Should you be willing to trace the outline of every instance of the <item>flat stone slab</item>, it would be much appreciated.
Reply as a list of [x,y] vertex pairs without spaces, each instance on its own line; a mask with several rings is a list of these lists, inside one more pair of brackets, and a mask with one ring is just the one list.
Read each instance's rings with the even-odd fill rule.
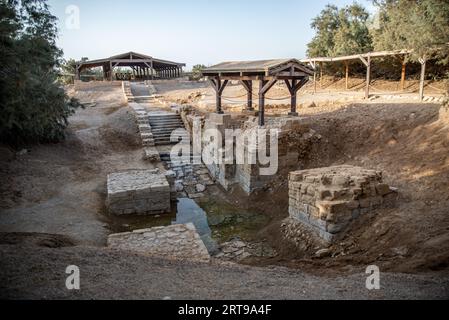
[[165,175],[157,170],[134,170],[110,174],[107,179],[107,188],[108,192],[107,201],[107,205],[110,213],[118,215],[129,214],[157,214],[171,211],[170,200],[170,187]]
[[207,249],[192,223],[187,223],[162,227],[158,227],[147,229],[136,230],[132,232],[113,234],[108,237],[108,246],[112,248],[137,252],[155,256],[178,260],[187,260],[201,262],[210,262],[210,256]]

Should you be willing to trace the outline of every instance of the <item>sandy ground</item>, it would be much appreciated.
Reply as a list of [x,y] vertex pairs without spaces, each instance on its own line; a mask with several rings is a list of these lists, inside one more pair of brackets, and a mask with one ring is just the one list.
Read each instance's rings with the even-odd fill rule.
[[[319,273],[344,272],[349,264],[364,264],[375,261],[388,270],[398,272],[410,272],[448,269],[449,262],[449,123],[439,118],[440,105],[436,104],[415,102],[416,94],[402,95],[396,99],[381,96],[373,101],[363,101],[363,91],[347,100],[345,92],[337,91],[342,85],[341,80],[333,86],[329,84],[326,91],[313,95],[308,88],[300,94],[299,102],[302,106],[298,110],[303,121],[303,133],[311,129],[323,138],[308,145],[295,144],[288,147],[304,149],[308,152],[299,159],[297,169],[303,169],[344,164],[354,165],[383,171],[385,182],[400,189],[400,199],[396,208],[382,210],[373,218],[361,219],[345,239],[331,247],[332,257],[315,261],[314,254],[320,247],[311,247],[304,251],[286,245],[279,231],[281,222],[288,214],[288,192],[285,181],[287,172],[283,172],[274,184],[265,191],[252,195],[245,205],[272,216],[272,224],[260,232],[260,238],[267,238],[280,254],[272,259],[251,259],[246,262],[252,265],[262,265],[279,264]],[[187,83],[182,85],[191,87],[179,89],[175,82],[156,84],[157,91],[168,101],[179,101],[180,96],[187,96],[190,103],[200,114],[212,107],[204,101],[215,94],[201,84]],[[267,107],[269,116],[278,116],[288,112],[289,106],[276,104]],[[243,104],[234,103],[225,107],[225,111],[237,115]],[[397,83],[378,81],[377,85],[386,90],[393,90]],[[236,93],[243,90],[238,84],[225,89],[225,93]],[[271,96],[282,97],[284,88],[275,86]],[[236,192],[235,201],[242,197],[242,193]],[[314,107],[304,107],[314,101]],[[433,84],[443,88],[444,83]],[[206,92],[200,96],[197,92]]]
[[[329,111],[329,107],[341,106],[353,102],[364,102],[365,88],[364,79],[351,78],[348,85],[349,90],[345,90],[345,80],[328,77],[323,77],[323,83],[317,82],[317,92],[314,94],[314,85],[312,81],[306,84],[298,93],[297,103],[299,109],[313,102],[320,108],[303,109],[303,113],[316,113],[324,110]],[[191,104],[205,111],[213,111],[215,107],[215,92],[207,82],[171,81],[173,82],[160,82],[156,84],[157,92],[170,101],[182,104]],[[398,101],[411,102],[417,97],[419,82],[414,80],[407,81],[404,91],[400,90],[398,81],[374,80],[371,85],[370,94],[377,98],[380,102],[391,95],[395,95]],[[290,98],[288,90],[284,82],[277,82],[266,95],[266,114],[288,114],[290,106]],[[247,94],[243,87],[235,81],[231,81],[225,88],[222,95],[223,108],[229,112],[239,112],[246,105]],[[427,80],[425,88],[425,96],[441,96],[449,90],[449,85],[447,81],[433,82]],[[254,80],[253,87],[253,105],[257,108],[258,100],[257,93],[259,84]]]
[[[346,163],[383,170],[387,182],[399,188],[401,197],[397,208],[381,211],[369,221],[361,220],[342,242],[332,247],[333,257],[313,259],[313,251],[296,251],[282,241],[279,228],[282,219],[287,216],[287,194],[284,175],[272,187],[243,201],[238,190],[228,195],[241,205],[267,211],[273,218],[272,224],[259,232],[281,253],[276,258],[250,260],[245,263],[260,266],[283,265],[294,269],[242,267],[242,266],[194,265],[157,260],[128,253],[111,251],[103,248],[110,225],[104,206],[107,174],[124,169],[149,168],[149,164],[142,161],[135,127],[130,111],[125,105],[120,88],[88,88],[75,94],[83,101],[97,101],[96,107],[78,111],[70,120],[67,140],[59,144],[31,146],[26,154],[15,154],[3,147],[0,169],[0,233],[0,261],[2,272],[0,296],[10,298],[160,298],[166,296],[174,298],[389,298],[448,297],[449,237],[449,127],[446,120],[438,119],[439,105],[384,101],[369,103],[323,103],[316,107],[301,109],[305,130],[314,129],[323,138],[311,146],[304,158],[299,159],[298,169]],[[364,268],[371,263],[379,264],[386,280],[385,289],[371,294],[364,287]],[[64,290],[65,268],[68,264],[77,264],[82,268],[85,279],[83,290],[75,294]],[[170,101],[179,89],[185,94],[195,96],[198,90],[210,90],[203,84],[183,84],[169,82],[156,85],[160,93]],[[273,113],[284,112],[284,108],[273,108]],[[18,232],[17,239],[11,239],[11,232]],[[23,237],[33,239],[23,242]]]
[[[2,271],[0,277],[0,298],[6,299],[168,299],[342,299],[449,299],[449,281],[447,277],[427,274],[414,275],[382,273],[380,280],[381,290],[366,290],[366,275],[363,270],[355,270],[352,275],[332,277],[315,276],[302,272],[279,267],[263,268],[216,264],[199,264],[162,260],[132,253],[89,247],[75,247],[47,248],[31,246],[0,245],[0,267]],[[65,270],[68,265],[77,265],[80,269],[80,291],[70,291],[65,288]]]
[[121,170],[145,168],[152,166],[140,159],[142,151],[137,138],[137,129],[134,124],[133,117],[127,107],[119,88],[93,88],[79,92],[75,95],[83,102],[97,101],[96,107],[77,111],[71,118],[66,141],[57,144],[28,147],[28,152],[2,164],[0,171],[0,178],[3,182],[0,188],[0,232],[39,232],[69,235],[78,243],[92,245],[105,245],[108,229],[107,217],[104,213],[104,205],[106,181],[107,174]]

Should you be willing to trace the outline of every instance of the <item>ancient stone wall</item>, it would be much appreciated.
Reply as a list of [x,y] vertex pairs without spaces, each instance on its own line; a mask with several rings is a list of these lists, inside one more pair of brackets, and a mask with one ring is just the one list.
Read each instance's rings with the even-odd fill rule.
[[122,81],[91,81],[87,82],[79,80],[75,80],[74,83],[75,90],[91,89],[96,88],[108,88],[112,86],[118,87],[122,85]]
[[291,172],[289,176],[289,212],[290,218],[309,227],[326,241],[332,241],[342,235],[352,221],[362,215],[368,214],[386,205],[392,205],[397,197],[397,192],[382,181],[382,173],[378,171],[365,169],[358,167],[344,165],[338,166],[321,168]]
[[[274,175],[262,175],[260,170],[262,167],[259,161],[254,162],[248,161],[248,155],[253,158],[257,158],[258,149],[250,145],[248,140],[237,142],[243,144],[238,147],[243,147],[245,158],[244,163],[236,163],[235,158],[233,164],[217,163],[207,164],[209,171],[225,189],[237,183],[245,192],[250,193],[256,190],[261,189],[268,185],[277,175],[282,170],[289,167],[296,167],[298,163],[298,152],[294,149],[288,149],[286,138],[290,132],[299,128],[300,124],[299,118],[289,117],[281,117],[279,118],[268,118],[264,127],[269,133],[271,129],[278,129],[278,155],[277,159],[278,165],[278,169]],[[229,114],[221,115],[212,113],[206,121],[203,130],[216,128],[221,134],[224,139],[226,129],[240,129],[244,132],[250,132],[258,129],[257,117],[253,116],[248,116],[244,122],[241,119],[235,120]],[[224,149],[219,151],[219,157],[224,153]],[[207,142],[203,142],[203,150],[207,146]],[[212,153],[208,156],[212,157]]]
[[107,182],[107,188],[108,192],[107,199],[107,206],[110,213],[118,215],[135,214],[155,214],[169,212],[171,211],[170,200],[170,187],[164,174],[160,173],[158,169],[152,170],[132,170],[124,172],[115,173],[108,175]]

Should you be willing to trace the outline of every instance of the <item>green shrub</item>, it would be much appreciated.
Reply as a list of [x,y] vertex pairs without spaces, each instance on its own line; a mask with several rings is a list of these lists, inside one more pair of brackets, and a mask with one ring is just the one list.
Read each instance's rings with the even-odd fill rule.
[[56,17],[50,14],[45,0],[0,0],[0,56],[2,56],[2,67],[0,75],[0,141],[12,145],[16,145],[33,142],[51,142],[58,141],[64,138],[64,131],[68,124],[67,119],[79,105],[77,101],[68,97],[58,79],[59,70],[62,59],[62,52],[56,45],[57,30],[56,25]]

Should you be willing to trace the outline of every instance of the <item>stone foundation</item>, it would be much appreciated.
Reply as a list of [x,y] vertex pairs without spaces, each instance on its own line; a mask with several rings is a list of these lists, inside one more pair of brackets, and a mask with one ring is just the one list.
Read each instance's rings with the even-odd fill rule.
[[367,214],[386,205],[391,205],[397,199],[397,192],[382,182],[382,173],[378,171],[365,169],[358,167],[344,165],[291,172],[289,176],[289,212],[290,218],[300,222],[313,230],[323,239],[330,242],[342,235],[352,221],[362,215]]
[[210,256],[204,244],[192,223],[173,225],[165,227],[157,227],[149,229],[136,230],[132,232],[113,234],[108,237],[108,247],[133,251],[161,257],[179,260],[188,260],[202,262],[209,262]]
[[[203,153],[203,158],[210,173],[227,191],[232,185],[238,184],[248,195],[256,190],[262,189],[275,179],[280,171],[287,168],[297,168],[299,153],[293,148],[288,148],[288,144],[284,141],[288,139],[289,134],[300,127],[300,122],[298,117],[283,117],[279,118],[267,118],[266,125],[263,127],[268,130],[275,129],[279,129],[278,165],[279,165],[277,173],[273,175],[261,175],[260,170],[261,166],[258,162],[249,164],[245,156],[245,163],[241,163],[237,164],[234,157],[234,163],[216,163],[212,161],[205,161]],[[222,134],[223,142],[219,151],[222,155],[223,152],[225,132],[226,129],[242,129],[243,132],[249,132],[258,128],[257,117],[250,116],[243,122],[240,118],[235,119],[229,114],[221,114],[211,113],[204,125],[203,131],[210,129],[216,129]],[[251,150],[252,147],[248,146],[248,142],[245,138],[243,145],[245,155],[252,153],[255,158],[257,155],[257,150]],[[211,155],[206,155],[209,159],[213,158],[214,151],[211,147]],[[208,143],[203,141],[203,150],[207,147]],[[234,149],[238,142],[234,141]]]
[[107,201],[107,205],[110,213],[118,215],[135,214],[157,214],[171,211],[170,202],[170,187],[164,174],[157,172],[160,170],[157,169],[153,170],[135,170],[112,174],[108,175],[107,188],[108,192]]

